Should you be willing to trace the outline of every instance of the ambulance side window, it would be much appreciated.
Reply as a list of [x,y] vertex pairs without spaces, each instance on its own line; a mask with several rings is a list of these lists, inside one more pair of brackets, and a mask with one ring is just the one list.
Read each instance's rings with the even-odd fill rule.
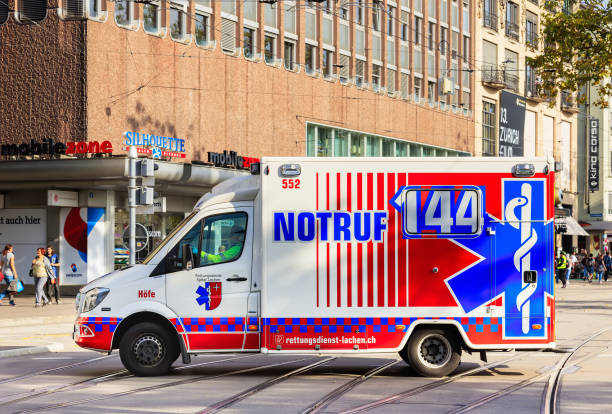
[[243,212],[235,212],[216,215],[205,218],[204,223],[199,266],[203,266],[229,262],[236,260],[240,257],[242,252],[246,235],[247,225],[247,214]]

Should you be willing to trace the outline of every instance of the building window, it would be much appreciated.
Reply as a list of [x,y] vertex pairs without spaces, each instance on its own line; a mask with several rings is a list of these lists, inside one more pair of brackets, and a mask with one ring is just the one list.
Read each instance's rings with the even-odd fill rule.
[[460,104],[464,110],[469,110],[471,107],[470,103],[471,101],[471,93],[468,91],[463,91],[462,94],[462,99]]
[[387,17],[386,15],[387,23],[387,35],[389,36],[393,36],[395,32],[394,33],[395,17],[395,7],[389,5],[387,9]]
[[430,51],[434,51],[435,47],[436,37],[435,39],[436,24],[432,22],[428,22],[428,48]]
[[[222,18],[221,21],[221,48],[223,52],[230,53],[235,53],[236,47],[236,31],[237,27],[236,22],[230,19]],[[227,2],[222,2],[223,5]]]
[[519,91],[518,60],[518,54],[510,50],[506,49],[505,54],[505,63],[504,61],[505,69],[505,85],[507,88],[517,92]]
[[482,156],[495,156],[496,138],[496,104],[487,101],[483,101],[482,128]]
[[381,138],[372,136],[367,136],[366,156],[371,157],[379,157],[381,154],[380,149]]
[[116,24],[119,26],[125,26],[123,27],[131,26],[133,13],[132,12],[133,4],[131,1],[123,0],[117,0],[115,3],[115,10],[114,15]]
[[359,87],[363,84],[365,76],[365,63],[363,60],[357,59],[355,61],[355,85]]
[[415,38],[414,39],[414,43],[415,45],[419,45],[421,41],[421,37],[422,29],[421,27],[422,23],[422,18],[415,16],[414,34]]
[[308,10],[306,10],[305,15],[305,34],[306,38],[315,41],[317,40],[316,35],[316,17],[315,13],[311,12]]
[[409,41],[409,27],[410,15],[407,11],[402,11],[401,14],[401,24],[400,28],[401,32],[401,40],[404,41]]
[[391,157],[395,156],[395,141],[390,139],[383,139],[382,142],[382,156],[385,157]]
[[387,90],[389,94],[395,93],[396,89],[396,71],[392,69],[387,68],[387,77],[386,75]]
[[518,5],[512,2],[508,1],[506,7],[506,20],[505,24],[506,26],[506,36],[510,38],[519,41],[518,11]]
[[458,4],[457,0],[452,0],[451,11],[451,24],[453,28],[459,29],[459,13]]
[[330,50],[323,49],[322,60],[322,69],[323,75],[326,79],[327,78],[331,77],[333,73],[332,69],[333,61],[333,52],[329,51]]
[[537,32],[537,26],[538,16],[528,11],[526,13],[526,20],[525,33],[526,37],[525,40],[528,45],[534,48],[537,48],[538,39]]
[[463,61],[467,63],[470,59],[470,53],[471,55],[470,48],[470,37],[464,36],[463,37],[463,46],[462,53]]
[[379,89],[381,82],[381,66],[373,64],[372,69],[372,85],[374,90],[376,91]]
[[469,7],[469,0],[463,0],[463,9],[462,7],[463,19],[462,21],[463,25],[463,32],[465,33],[469,33],[470,31]]
[[483,7],[483,26],[497,31],[498,24],[497,5],[497,0],[484,0]]
[[415,12],[422,13],[422,0],[413,0],[413,4],[414,10]]
[[[285,11],[284,20],[284,28],[285,32],[290,32],[288,33],[296,34],[296,7],[297,7],[295,2],[285,1],[284,4]],[[249,1],[255,4],[258,4],[251,0],[244,0]]]
[[381,27],[381,23],[380,21],[381,15],[379,6],[375,4],[372,9],[372,30],[376,31],[380,31]]
[[341,4],[339,10],[339,15],[340,19],[347,20],[349,20],[349,9],[350,3],[346,0],[341,0]]
[[312,45],[306,43],[305,48],[305,69],[306,73],[311,73],[315,70],[316,66],[316,47]]
[[[101,0],[88,0],[88,17],[93,19],[97,19],[101,17]],[[0,23],[2,23],[1,16],[0,18]],[[1,7],[2,1],[1,3],[0,1],[0,9]]]
[[251,0],[244,0],[243,3],[243,13],[244,19],[249,20],[253,22],[257,22],[257,8],[258,2]]
[[290,41],[285,40],[284,45],[284,65],[287,70],[294,70],[295,60],[295,43]]
[[460,36],[458,32],[454,31],[453,31],[451,37],[452,35],[451,44],[451,58],[456,60],[459,54],[459,40]]
[[[47,13],[47,0],[21,0],[17,2],[18,6],[18,12],[15,17],[19,23],[35,23],[43,21],[46,17]],[[8,0],[1,0],[5,3],[8,4]]]
[[363,2],[364,4],[364,0],[357,0],[355,7],[355,23],[359,25],[363,25],[364,7]]
[[243,51],[245,58],[250,59],[254,58],[255,52],[255,30],[248,27],[244,27],[243,32]]
[[436,82],[430,81],[428,81],[428,98],[430,103],[432,104],[435,102],[436,98]]
[[182,41],[185,39],[186,31],[186,15],[183,6],[174,6],[174,5],[170,7],[170,35],[172,39],[178,41]]
[[339,78],[342,83],[347,83],[349,79],[350,56],[345,55],[343,54],[339,54]]
[[209,16],[201,14],[195,14],[195,40],[197,45],[202,46],[206,46],[208,43],[210,35],[209,34]]
[[235,0],[225,0],[221,1],[221,11],[234,16],[236,15],[236,5]]
[[349,132],[345,130],[336,129],[334,135],[334,150],[333,152],[335,157],[349,157]]
[[277,9],[276,4],[273,5],[269,3],[265,3],[264,6],[264,24],[269,27],[276,28],[277,26]]
[[156,35],[159,34],[160,26],[160,9],[159,4],[155,3],[148,3],[144,5],[143,14],[143,23],[144,31],[148,33]]
[[422,79],[417,77],[415,77],[414,80],[414,92],[415,100],[419,101],[422,96]]
[[274,62],[276,53],[275,47],[276,39],[274,36],[266,35],[264,37],[264,58],[265,62],[270,64]]

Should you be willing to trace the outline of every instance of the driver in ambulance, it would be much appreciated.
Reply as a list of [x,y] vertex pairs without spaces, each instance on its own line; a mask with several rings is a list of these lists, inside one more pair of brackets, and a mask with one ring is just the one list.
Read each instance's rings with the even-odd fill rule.
[[201,251],[201,258],[211,263],[220,263],[230,261],[237,257],[241,252],[245,230],[238,226],[233,226],[230,232],[227,248],[224,251],[221,247],[218,254],[213,254]]

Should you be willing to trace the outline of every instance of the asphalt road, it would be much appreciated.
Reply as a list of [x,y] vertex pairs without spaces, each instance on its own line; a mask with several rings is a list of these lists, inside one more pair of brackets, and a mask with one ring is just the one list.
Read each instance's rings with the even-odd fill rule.
[[[146,413],[247,412],[259,413],[346,412],[489,413],[493,412],[542,413],[556,412],[569,413],[612,413],[612,283],[602,286],[574,282],[566,289],[557,289],[557,342],[561,352],[516,352],[488,353],[489,361],[486,365],[475,355],[464,354],[459,371],[451,377],[436,379],[418,377],[397,355],[369,355],[365,357],[284,355],[280,356],[219,354],[194,357],[188,367],[177,362],[171,375],[154,378],[135,378],[125,371],[116,353],[107,356],[67,346],[65,352],[0,359],[0,413],[59,412]],[[64,323],[48,323],[36,338],[44,341],[47,330],[52,339],[63,338]]]

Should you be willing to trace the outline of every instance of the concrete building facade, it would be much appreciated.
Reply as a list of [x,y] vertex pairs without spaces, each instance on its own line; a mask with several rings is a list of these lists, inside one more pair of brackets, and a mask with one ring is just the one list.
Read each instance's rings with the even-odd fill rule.
[[[4,113],[2,141],[39,139],[50,135],[59,141],[108,140],[120,147],[125,130],[184,138],[189,159],[206,160],[205,152],[230,149],[244,155],[334,155],[342,156],[387,155],[466,155],[474,153],[472,106],[474,75],[461,71],[473,51],[474,3],[467,0],[407,0],[372,2],[326,2],[280,1],[265,3],[254,0],[207,0],[142,2],[93,0],[10,1],[5,17],[0,10],[0,67],[7,76],[3,76],[1,104],[14,110]],[[310,124],[317,138],[308,154],[307,131]]]
[[[582,189],[578,182],[577,145],[578,121],[578,107],[572,95],[563,93],[553,101],[540,86],[538,78],[525,59],[534,57],[543,46],[542,35],[542,4],[535,0],[483,0],[477,3],[475,33],[476,43],[474,72],[479,74],[475,87],[474,121],[475,129],[475,154],[486,156],[506,156],[515,155],[552,157],[556,162],[557,207],[566,209],[565,213],[574,219],[578,218],[578,194]],[[575,233],[564,241],[558,234],[557,245],[567,250],[578,245]],[[509,143],[504,124],[521,136],[518,143]],[[511,111],[521,114],[511,120]]]

